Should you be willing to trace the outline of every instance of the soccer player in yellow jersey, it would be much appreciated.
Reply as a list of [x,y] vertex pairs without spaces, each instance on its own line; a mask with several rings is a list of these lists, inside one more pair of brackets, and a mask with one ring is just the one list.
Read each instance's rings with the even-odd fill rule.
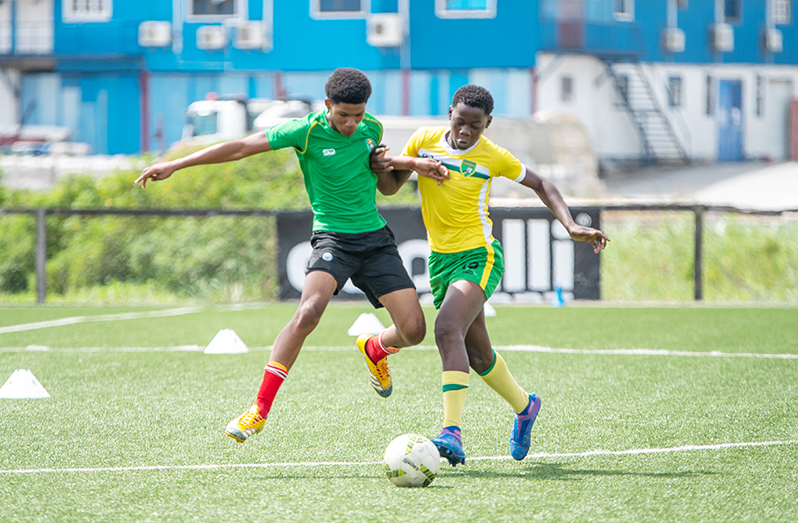
[[572,239],[591,243],[596,253],[604,249],[609,238],[600,230],[576,224],[561,194],[550,181],[537,175],[508,152],[481,135],[492,121],[493,100],[491,94],[481,86],[467,85],[455,92],[449,112],[450,127],[421,127],[410,138],[401,156],[387,155],[387,148],[378,149],[371,157],[371,168],[382,178],[393,178],[393,190],[399,189],[421,158],[433,158],[448,169],[448,179],[441,180],[419,177],[418,184],[431,252],[429,260],[430,280],[435,306],[439,311],[435,324],[435,335],[443,365],[442,386],[444,401],[444,423],[440,435],[432,440],[452,466],[465,462],[460,426],[469,380],[469,366],[510,405],[516,414],[510,441],[510,452],[517,461],[525,458],[530,448],[530,432],[541,405],[540,398],[519,386],[501,356],[493,350],[486,326],[483,306],[496,287],[504,272],[501,244],[493,238],[488,209],[489,190],[493,176],[504,176],[532,189],[565,227]]

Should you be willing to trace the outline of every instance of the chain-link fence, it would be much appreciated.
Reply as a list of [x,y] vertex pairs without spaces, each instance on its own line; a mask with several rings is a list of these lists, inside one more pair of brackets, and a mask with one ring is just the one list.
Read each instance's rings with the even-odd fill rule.
[[277,295],[276,268],[275,217],[268,212],[192,211],[116,211],[16,210],[0,214],[0,300],[16,302],[146,302],[176,302],[186,300],[217,302],[263,301],[275,299]]
[[[120,210],[0,209],[0,303],[169,303],[187,301],[218,302],[250,302],[279,299],[276,214],[269,211],[213,211]],[[661,206],[601,207],[601,226],[612,240],[601,256],[601,299],[616,301],[733,301],[798,302],[798,212],[752,212],[720,207]]]

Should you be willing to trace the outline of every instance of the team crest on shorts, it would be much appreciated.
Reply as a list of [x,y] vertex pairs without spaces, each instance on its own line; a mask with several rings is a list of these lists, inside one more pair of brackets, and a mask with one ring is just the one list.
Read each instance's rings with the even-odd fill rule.
[[333,257],[333,254],[329,252],[325,252],[322,254],[322,258],[323,260],[328,262],[332,261]]

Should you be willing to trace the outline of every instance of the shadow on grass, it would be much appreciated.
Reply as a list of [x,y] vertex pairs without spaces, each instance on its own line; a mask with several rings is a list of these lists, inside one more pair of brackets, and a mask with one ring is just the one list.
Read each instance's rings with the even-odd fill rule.
[[717,474],[716,472],[701,470],[692,470],[676,472],[639,472],[619,470],[589,469],[582,469],[570,468],[561,463],[538,463],[527,463],[523,470],[515,473],[484,470],[471,470],[463,469],[459,471],[462,475],[472,477],[497,478],[516,478],[521,477],[526,479],[539,480],[573,481],[580,480],[586,477],[605,477],[612,476],[645,477],[659,479],[690,478]]

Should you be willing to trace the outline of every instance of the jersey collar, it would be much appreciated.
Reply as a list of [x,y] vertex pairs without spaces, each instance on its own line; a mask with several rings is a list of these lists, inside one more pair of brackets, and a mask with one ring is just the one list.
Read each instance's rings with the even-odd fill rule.
[[448,129],[442,134],[441,138],[440,145],[448,154],[458,156],[464,155],[469,153],[474,150],[477,145],[479,144],[483,137],[481,136],[474,145],[467,149],[466,150],[454,149],[449,145],[448,141],[448,137],[451,131],[452,130]]

